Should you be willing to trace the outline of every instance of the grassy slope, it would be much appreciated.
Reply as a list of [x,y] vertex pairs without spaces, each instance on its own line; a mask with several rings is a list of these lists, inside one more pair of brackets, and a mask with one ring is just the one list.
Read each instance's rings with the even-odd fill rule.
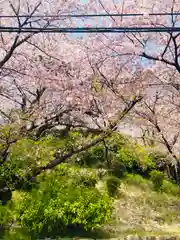
[[179,236],[180,238],[180,198],[178,195],[178,191],[177,186],[166,181],[164,183],[164,193],[160,193],[153,191],[153,187],[151,182],[142,178],[138,176],[129,175],[122,183],[120,189],[120,195],[115,201],[114,205],[114,209],[113,220],[103,228],[108,233],[113,237],[121,237],[121,239],[130,234],[141,236],[151,236],[149,235],[158,236],[164,235]]
[[[153,239],[170,240],[174,239],[175,240],[180,239],[180,198],[177,186],[167,181],[164,182],[164,193],[153,191],[153,186],[152,182],[144,179],[140,176],[136,175],[128,175],[124,180],[123,178],[119,191],[119,196],[115,199],[113,216],[112,220],[101,229],[96,232],[87,234],[82,232],[76,232],[69,234],[72,235],[65,238],[57,238],[58,240],[63,239],[69,240],[74,239],[100,239],[123,240],[123,239],[136,240],[140,239],[143,240],[152,238],[144,238],[144,236],[154,236],[158,237]],[[98,188],[104,190],[105,183],[100,181]],[[17,198],[16,193],[13,198]],[[143,238],[138,238],[137,236],[141,237]],[[169,236],[167,237],[161,237],[163,236]],[[79,236],[76,238],[72,237]]]

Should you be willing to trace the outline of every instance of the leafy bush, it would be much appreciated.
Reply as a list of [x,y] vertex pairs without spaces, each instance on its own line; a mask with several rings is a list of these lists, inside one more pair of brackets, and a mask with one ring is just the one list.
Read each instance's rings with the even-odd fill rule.
[[125,146],[126,147],[122,147],[118,152],[117,157],[120,162],[124,164],[129,171],[132,170],[133,172],[133,166],[135,169],[135,165],[136,167],[139,160],[138,157],[135,153],[135,152]]
[[132,145],[126,145],[119,149],[117,154],[116,156],[118,161],[122,163],[127,170],[127,172],[132,173],[139,174],[145,177],[148,177],[151,170],[155,168],[155,165],[153,161],[149,158],[148,154],[143,147],[140,146],[135,144],[130,144]]
[[7,205],[4,206],[0,204],[0,236],[3,232],[4,234],[5,229],[9,229],[11,225],[13,222],[13,216],[12,211],[13,207],[12,209],[13,205],[12,202],[8,202]]
[[95,186],[97,182],[97,178],[94,176],[87,176],[81,175],[77,181],[77,184],[79,184],[89,187],[95,187]]
[[139,145],[134,143],[120,134],[114,133],[112,136],[106,139],[106,145],[108,148],[108,159],[106,159],[104,144],[100,144],[90,149],[86,152],[79,155],[76,160],[81,166],[98,168],[99,167],[104,168],[108,168],[112,174],[118,177],[122,177],[126,172],[140,174],[148,178],[150,172],[155,168],[155,164],[149,156],[149,155],[145,148],[144,148]]
[[0,225],[3,225],[8,223],[9,221],[10,211],[9,206],[2,206],[0,203]]
[[157,190],[157,191],[162,189],[163,182],[164,178],[164,174],[161,172],[157,170],[154,170],[150,173],[151,179],[154,185],[154,189]]
[[150,159],[154,162],[155,165],[158,170],[164,170],[164,164],[167,157],[167,154],[163,152],[151,149],[151,151],[149,151],[149,155],[148,153]]
[[155,164],[149,156],[149,154],[146,149],[137,144],[134,143],[120,134],[114,134],[106,140],[106,144],[108,147],[108,162],[111,164],[107,164],[105,156],[105,152],[104,145],[100,144],[90,149],[86,152],[77,157],[77,161],[80,165],[88,167],[99,167],[108,168],[114,175],[118,177],[122,177],[126,172],[140,174],[148,178],[150,172],[155,168]]
[[33,140],[29,138],[21,138],[10,146],[9,153],[6,162],[1,166],[0,171],[0,175],[3,180],[7,183],[8,187],[13,188],[19,184],[22,185],[21,183],[25,182],[26,184],[28,178],[31,178],[33,170],[37,168],[45,165],[55,158],[55,153],[60,149],[64,153],[68,152],[74,147],[78,146],[79,141],[80,137],[78,133],[71,133],[64,139],[51,136],[42,137],[38,140]]
[[92,187],[88,187],[80,185],[76,185],[76,181],[72,181],[74,180],[66,176],[62,176],[58,177],[58,173],[54,174],[51,171],[51,174],[45,177],[43,182],[40,182],[39,189],[33,189],[32,192],[22,194],[21,200],[17,203],[15,212],[16,218],[19,224],[32,230],[38,234],[46,232],[51,232],[58,229],[62,232],[66,230],[68,226],[79,226],[87,230],[91,230],[100,226],[110,217],[111,213],[111,202],[108,196],[99,192],[96,188]]
[[130,142],[128,138],[121,134],[116,132],[115,132],[111,135],[112,136],[108,138],[107,142],[108,148],[111,152],[116,153],[124,146],[128,146],[128,145]]
[[[124,136],[119,133],[113,133],[111,136],[106,139],[105,138],[106,146],[108,149],[108,159],[106,159],[107,155],[106,157],[105,147],[102,143],[95,146],[90,149],[84,153],[79,155],[77,158],[77,162],[82,166],[93,167],[108,167],[112,164],[111,163],[119,149],[126,144],[127,144],[127,140]],[[92,137],[91,135],[91,139],[92,141]]]
[[[95,186],[95,185],[99,179],[98,172],[96,170],[88,168],[81,168],[81,167],[66,163],[63,163],[56,167],[57,178],[59,178],[61,176],[67,177],[76,187],[76,185],[81,186],[79,185],[86,186]],[[46,176],[46,174],[44,174],[45,178]],[[43,176],[43,174],[41,175]]]
[[106,182],[107,188],[109,195],[109,196],[114,197],[116,194],[117,196],[119,185],[120,187],[120,180],[117,178],[113,176],[110,176],[107,180]]
[[118,178],[122,178],[125,174],[127,172],[127,168],[124,163],[120,162],[116,160],[115,160],[113,161],[112,162],[111,167],[109,171],[111,174]]
[[45,165],[54,158],[55,151],[56,151],[58,147],[62,146],[62,142],[61,142],[51,137],[45,137],[47,138],[42,138],[38,141],[34,141],[30,139],[25,138],[18,141],[14,144],[12,144],[10,148],[8,157],[5,163],[1,166],[0,171],[0,175],[4,182],[5,181],[10,188],[14,188],[15,184],[16,186],[21,182],[26,182],[27,178],[31,175],[33,170],[37,167]]
[[35,238],[32,238],[30,232],[21,228],[10,228],[12,229],[8,229],[4,230],[3,235],[2,233],[3,237],[2,239],[5,240],[31,240]]
[[146,177],[149,177],[150,172],[155,169],[156,166],[154,162],[149,155],[149,152],[143,147],[139,145],[135,145],[135,151],[139,158],[139,163],[140,167],[142,170],[142,175]]
[[167,180],[164,180],[163,183],[162,188],[161,186],[162,191],[168,194],[174,195],[175,196],[179,195],[179,190],[178,185]]
[[151,188],[152,188],[152,184],[151,181],[148,180],[144,178],[140,175],[134,174],[126,174],[124,181],[126,183],[132,185],[137,186],[145,190]]
[[91,167],[97,167],[99,165],[104,163],[105,161],[105,155],[104,146],[102,145],[98,145],[90,149],[84,153],[80,154],[80,156],[78,158],[78,164],[82,165],[80,166]]

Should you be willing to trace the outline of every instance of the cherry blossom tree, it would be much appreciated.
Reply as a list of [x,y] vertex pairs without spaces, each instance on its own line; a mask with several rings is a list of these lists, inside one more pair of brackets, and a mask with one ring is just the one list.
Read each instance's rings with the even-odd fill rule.
[[[133,111],[127,111],[126,118],[120,119],[132,124],[136,127],[140,124],[143,128],[150,125],[161,137],[167,147],[168,137],[176,139],[178,145],[178,133],[179,89],[179,33],[167,33],[89,34],[79,37],[72,34],[45,34],[41,33],[25,36],[20,33],[14,39],[14,34],[5,34],[1,36],[3,57],[1,61],[1,72],[2,86],[1,95],[2,99],[11,103],[23,113],[21,118],[28,127],[28,131],[36,130],[37,137],[42,135],[47,128],[52,128],[56,126],[66,126],[66,128],[85,128],[91,131],[95,128],[99,132],[112,127],[118,119],[117,115],[127,109],[144,97],[139,106]],[[121,13],[144,13],[144,16],[134,17],[107,17],[91,20],[87,18],[78,21],[70,18],[32,18],[26,20],[27,24],[38,24],[45,27],[50,26],[105,26],[109,27],[146,26],[178,26],[180,17],[168,16],[150,16],[149,13],[166,12],[174,13],[179,11],[179,5],[177,1],[144,1],[136,0],[104,3],[100,1],[91,1],[91,4],[85,4],[75,1],[55,1],[51,2],[44,0],[40,5],[32,2],[31,6],[26,4],[17,6],[17,2],[12,2],[11,8],[6,7],[6,13],[10,12],[16,15],[18,24],[18,14],[25,13],[51,14],[104,12],[108,14],[112,12]],[[155,113],[160,131],[153,120],[149,121],[149,112],[153,101],[157,91],[161,94],[158,100],[158,112]],[[7,107],[1,109],[1,115],[9,121],[14,120],[14,110],[7,113]],[[12,50],[13,41],[20,41],[20,45],[16,43]],[[140,115],[143,121],[137,120]],[[177,150],[173,150],[173,157]],[[10,24],[16,24],[11,20]],[[117,124],[113,131],[118,128]],[[174,129],[172,134],[172,124]]]
[[[0,112],[4,120],[14,126],[14,131],[11,127],[7,136],[1,136],[2,151],[1,152],[1,166],[6,162],[10,145],[23,137],[32,137],[38,139],[48,130],[57,126],[64,127],[68,130],[72,128],[84,128],[91,132],[98,130],[98,136],[93,140],[83,139],[83,143],[64,154],[61,149],[55,154],[54,159],[44,166],[35,168],[31,176],[35,177],[43,171],[54,167],[75,155],[103,141],[115,131],[120,123],[142,99],[142,95],[137,89],[136,85],[131,84],[132,93],[128,92],[129,81],[132,75],[125,71],[129,68],[123,69],[124,63],[120,61],[111,68],[111,61],[107,62],[103,55],[101,59],[101,53],[92,48],[92,42],[96,40],[96,36],[88,37],[86,45],[85,40],[75,39],[71,36],[55,34],[47,35],[42,33],[26,35],[20,31],[26,25],[31,26],[36,23],[45,28],[56,24],[57,20],[53,18],[49,20],[43,19],[33,18],[33,14],[45,12],[53,14],[66,12],[69,7],[80,10],[80,6],[75,2],[66,3],[62,6],[59,1],[54,1],[56,8],[51,7],[53,2],[43,1],[43,10],[39,10],[41,6],[40,4],[26,5],[27,11],[20,3],[12,2],[8,11],[16,17],[19,30],[17,34],[7,33],[1,35],[2,42],[1,43],[2,58],[0,62],[1,76],[1,90],[0,95],[3,105]],[[7,19],[2,25],[10,24],[14,27],[15,21]],[[19,15],[28,13],[29,16],[22,20]],[[60,19],[63,24],[73,24],[72,22],[68,22]],[[132,81],[137,82],[138,73]],[[7,103],[10,103],[9,109]],[[118,80],[115,85],[116,78]]]
[[[180,33],[167,32],[169,33],[143,33],[115,34],[108,34],[98,35],[93,38],[93,41],[98,43],[93,47],[99,54],[99,59],[96,59],[96,67],[99,74],[109,88],[116,95],[118,91],[118,87],[121,85],[120,78],[124,80],[128,89],[127,94],[134,90],[143,92],[144,98],[140,106],[137,107],[131,119],[135,127],[148,128],[152,129],[154,138],[162,143],[175,161],[175,166],[177,175],[175,180],[179,183],[179,163],[178,156],[179,134],[179,98],[180,48],[179,43],[180,37]],[[172,14],[180,12],[180,7],[178,1],[132,1],[116,1],[103,2],[100,0],[92,2],[87,11],[97,12],[103,12],[109,14],[108,20],[95,23],[99,27],[102,23],[109,27],[144,27],[177,27],[180,23],[180,17]],[[117,17],[109,15],[114,12],[119,13],[143,13],[143,16],[130,16],[129,17],[121,16]],[[156,15],[152,16],[153,13],[161,13],[161,15]],[[125,90],[121,87],[120,93]],[[102,67],[97,65],[102,62]],[[168,16],[162,13],[170,13]],[[125,66],[121,67],[123,63],[124,60]],[[118,66],[115,70],[114,66]]]

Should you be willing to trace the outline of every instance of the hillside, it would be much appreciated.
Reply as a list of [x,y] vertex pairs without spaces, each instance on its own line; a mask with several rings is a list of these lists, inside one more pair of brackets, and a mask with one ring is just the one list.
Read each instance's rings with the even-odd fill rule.
[[125,136],[116,133],[106,140],[108,147],[108,155],[103,144],[99,144],[86,151],[83,152],[77,156],[73,156],[70,161],[59,164],[56,168],[50,169],[39,174],[34,182],[28,179],[27,171],[30,167],[34,172],[34,162],[43,165],[52,158],[59,147],[64,148],[64,150],[76,141],[82,140],[79,134],[73,133],[67,137],[66,141],[58,137],[48,136],[35,141],[27,138],[22,139],[15,143],[10,150],[9,159],[3,166],[1,174],[8,185],[10,189],[4,187],[2,194],[2,204],[0,209],[1,239],[5,240],[26,239],[84,239],[151,239],[157,239],[178,239],[180,236],[180,198],[178,186],[167,174],[166,169],[159,168],[159,163],[164,163],[168,156],[165,152],[160,152],[153,148],[146,148],[136,143]]
[[[180,239],[180,197],[178,194],[178,189],[176,185],[164,180],[164,192],[159,192],[153,191],[153,185],[151,181],[145,179],[138,175],[128,174],[126,178],[122,180],[118,195],[114,202],[114,208],[112,220],[101,229],[93,233],[86,235],[78,236],[77,239],[104,239],[119,240],[123,239],[130,240],[139,240],[137,239],[146,240],[176,240]],[[105,184],[101,181],[98,185],[98,189],[104,190]]]
[[[78,239],[82,240],[89,239],[101,239],[120,240],[122,239],[131,240],[180,240],[180,197],[178,194],[178,189],[176,185],[164,180],[163,188],[163,192],[157,192],[153,190],[153,185],[151,181],[145,179],[138,175],[129,174],[122,180],[118,195],[114,201],[113,219],[100,229],[92,233],[81,233],[83,232],[72,233],[72,237],[58,238],[59,239]],[[97,186],[101,191],[105,191],[105,183],[101,180]]]
[[[105,227],[106,230],[113,235],[122,239],[125,237],[132,235],[138,235],[139,237],[146,236],[169,236],[173,237],[176,236],[180,238],[180,197],[171,193],[158,193],[152,190],[152,183],[149,181],[144,179],[139,176],[134,176],[134,180],[131,174],[121,185],[120,192],[120,196],[115,200],[114,219],[110,224]],[[168,182],[165,182],[166,187],[169,192],[171,187]],[[161,238],[159,239],[176,239],[174,238]]]

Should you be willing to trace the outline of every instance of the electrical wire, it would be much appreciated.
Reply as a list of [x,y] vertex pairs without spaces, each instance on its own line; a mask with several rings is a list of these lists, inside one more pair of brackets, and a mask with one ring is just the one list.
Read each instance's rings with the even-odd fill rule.
[[20,29],[16,27],[0,27],[0,32],[8,32],[27,33],[41,33],[39,32],[48,33],[103,33],[123,33],[134,32],[132,33],[141,32],[162,32],[166,33],[179,32],[180,34],[180,27],[113,27],[107,28],[109,27],[101,28],[103,27],[97,28],[92,28],[88,27],[84,28],[85,27],[75,28],[54,28],[50,27],[44,28],[38,28],[34,27],[30,28],[30,27],[25,28],[25,27]]
[[85,18],[96,17],[135,17],[148,15],[151,16],[180,16],[180,12],[176,12],[172,13],[166,12],[168,13],[121,13],[123,14],[117,13],[112,13],[106,14],[108,13],[92,14],[70,14],[52,15],[18,15],[19,16],[11,15],[0,15],[0,18],[35,18],[65,18],[63,17],[70,18],[81,18],[87,17]]

